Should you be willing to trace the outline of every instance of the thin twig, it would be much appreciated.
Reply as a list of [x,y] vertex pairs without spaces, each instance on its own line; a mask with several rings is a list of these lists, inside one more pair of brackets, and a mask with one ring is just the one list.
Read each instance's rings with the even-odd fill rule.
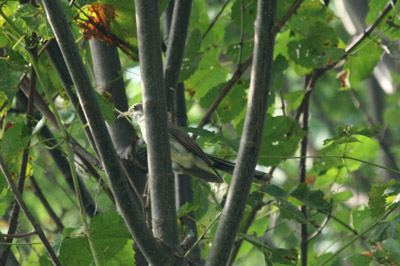
[[[355,90],[351,89],[350,92],[351,97],[353,101],[353,103],[356,108],[361,110],[361,112],[371,127],[377,126],[376,125],[376,123],[368,113],[366,108],[361,101],[361,100],[358,94]],[[396,170],[399,170],[397,166],[397,164],[396,160],[394,156],[391,152],[386,141],[385,142],[384,134],[380,134],[382,135],[376,138],[380,145],[382,150],[385,154],[389,160],[392,166],[396,168]]]
[[317,231],[316,231],[308,237],[307,241],[308,243],[318,236],[322,231],[325,227],[332,216],[331,217],[331,213],[330,211],[322,223],[319,227]]
[[[230,80],[226,84],[209,108],[204,116],[200,122],[197,128],[203,128],[205,124],[209,122],[212,115],[215,111],[224,98],[247,69],[251,64],[253,59],[253,55],[250,55],[247,60],[240,65]],[[275,25],[272,31],[274,34],[278,33],[283,26],[296,11],[304,0],[297,0],[292,6],[287,13],[279,23]],[[193,138],[196,138],[198,136],[193,135]]]
[[[308,232],[307,223],[303,223],[300,225],[301,233],[301,242],[300,246],[301,258],[301,266],[307,266],[308,244]],[[308,135],[306,134],[301,141],[301,149],[300,153],[303,158],[300,159],[299,168],[299,183],[304,183],[306,180],[306,159],[304,158],[307,154]],[[306,132],[308,132],[309,126],[309,109],[310,97],[306,97],[307,99],[305,102],[303,111],[302,122],[302,129]],[[308,80],[316,76],[313,75],[311,75],[306,78],[305,90],[312,90],[314,87],[310,87],[313,81],[308,82]],[[307,207],[304,204],[301,208],[301,211],[307,220],[308,214]]]
[[231,0],[227,0],[224,4],[219,12],[210,24],[206,31],[205,32],[202,37],[203,40],[209,32],[217,21],[221,15],[228,4]]
[[[17,234],[4,234],[0,232],[0,237],[15,238],[22,238],[27,237],[33,235],[34,235],[37,233],[33,231],[32,232]],[[6,245],[5,243],[7,243],[6,241],[4,244]]]
[[[34,100],[34,94],[36,86],[36,73],[33,67],[31,69],[31,78],[29,88],[29,95],[28,108],[26,118],[26,123],[29,134],[32,132],[32,123]],[[29,140],[25,149],[24,149],[22,154],[21,165],[18,182],[18,189],[22,196],[24,187],[26,175],[27,166],[29,157],[29,152],[30,140]],[[14,235],[17,229],[18,220],[20,209],[20,207],[16,201],[14,201],[13,207],[10,220],[10,224],[8,230],[8,235]],[[9,255],[10,251],[10,246],[6,246],[3,251],[0,257],[0,265],[5,264]],[[36,61],[37,59],[37,49],[35,43],[31,49],[30,49]],[[7,237],[5,242],[12,243],[13,239]],[[32,33],[32,39],[36,38],[36,34]]]
[[243,0],[240,0],[241,10],[241,25],[240,32],[239,53],[238,62],[238,66],[240,66],[242,59],[243,50],[244,42],[244,32],[245,14],[245,6]]
[[106,183],[101,177],[100,175],[92,165],[92,164],[78,154],[78,156],[81,160],[84,165],[91,175],[96,180],[98,184],[105,193],[107,195],[114,205],[116,204],[115,201],[115,199],[112,192],[110,188]]
[[357,240],[362,237],[371,230],[384,220],[386,219],[386,217],[396,209],[397,209],[398,205],[397,204],[393,204],[378,220],[363,231],[358,235],[354,237],[354,238],[337,250],[321,263],[317,265],[322,266],[329,262],[331,260],[337,257],[339,253],[340,253]]
[[52,260],[55,265],[61,265],[60,261],[58,260],[57,256],[54,251],[41,228],[39,223],[37,222],[28,208],[22,197],[22,196],[14,182],[10,173],[0,153],[0,167],[5,178],[10,188],[10,189],[22,210],[37,234],[39,238],[49,254]]
[[42,203],[44,207],[47,211],[49,215],[53,220],[57,227],[57,231],[58,233],[62,233],[64,227],[60,219],[51,207],[49,203],[45,197],[36,181],[35,177],[33,176],[30,177],[31,184],[34,190],[35,195],[37,196]]
[[220,214],[219,212],[205,229],[202,234],[201,234],[197,240],[189,250],[185,253],[184,258],[186,258],[199,243],[205,236],[206,234],[210,229],[218,220],[220,217],[222,213],[221,211]]
[[293,14],[296,13],[297,9],[299,8],[301,4],[304,0],[296,0],[292,5],[289,10],[282,18],[274,27],[273,30],[272,28],[273,33],[278,33],[281,29],[286,23]]
[[[347,223],[341,220],[335,216],[331,214],[330,213],[330,217],[335,221],[339,223],[344,227],[350,231],[355,235],[358,235],[359,233],[358,231],[354,229]],[[327,213],[322,210],[318,210],[316,211],[320,212],[324,214],[327,214]],[[329,215],[329,212],[328,214]]]
[[365,39],[369,37],[370,35],[374,30],[386,16],[391,10],[395,7],[397,0],[394,0],[388,3],[388,4],[372,25],[367,28],[362,35],[351,44],[350,43],[349,47],[345,50],[347,54],[348,54],[352,53],[357,46]]
[[253,57],[251,55],[245,62],[240,65],[231,79],[230,79],[214,101],[200,122],[198,126],[198,128],[202,128],[206,123],[208,123],[212,115],[224,98],[240,78],[245,70],[251,65]]

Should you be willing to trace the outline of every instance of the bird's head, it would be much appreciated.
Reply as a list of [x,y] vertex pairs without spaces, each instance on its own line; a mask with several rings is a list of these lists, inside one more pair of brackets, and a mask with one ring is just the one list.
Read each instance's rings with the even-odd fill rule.
[[128,116],[132,119],[140,123],[143,118],[143,108],[142,103],[136,103],[129,108],[128,111],[119,114],[117,118],[120,118]]

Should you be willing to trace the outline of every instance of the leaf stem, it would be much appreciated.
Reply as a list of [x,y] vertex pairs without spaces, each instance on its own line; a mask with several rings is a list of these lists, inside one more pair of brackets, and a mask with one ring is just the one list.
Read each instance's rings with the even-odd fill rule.
[[205,235],[220,217],[222,213],[221,211],[217,216],[214,217],[214,218],[206,228],[202,234],[199,237],[193,245],[185,254],[183,257],[184,258],[186,258],[199,243],[204,237]]
[[319,265],[319,266],[323,266],[324,265],[334,258],[345,249],[357,240],[365,235],[365,234],[376,226],[386,218],[389,214],[395,210],[398,206],[397,204],[393,204],[386,213],[382,215],[383,216],[370,226],[368,227],[358,235],[357,235],[351,240],[346,244],[339,249],[326,259],[320,264]]

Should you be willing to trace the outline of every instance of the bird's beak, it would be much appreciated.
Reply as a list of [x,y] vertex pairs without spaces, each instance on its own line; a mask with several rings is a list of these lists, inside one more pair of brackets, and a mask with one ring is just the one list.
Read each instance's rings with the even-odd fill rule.
[[117,117],[117,119],[128,116],[130,115],[130,111],[125,111],[127,112],[120,113]]

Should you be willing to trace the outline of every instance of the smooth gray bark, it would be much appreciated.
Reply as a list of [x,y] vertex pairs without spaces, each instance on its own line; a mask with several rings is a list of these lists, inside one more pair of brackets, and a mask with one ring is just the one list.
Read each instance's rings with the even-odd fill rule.
[[271,77],[275,35],[272,30],[275,23],[276,5],[276,0],[258,0],[257,11],[257,15],[255,23],[255,32],[254,57],[251,75],[250,89],[248,99],[248,107],[245,119],[243,133],[241,139],[237,161],[228,195],[210,252],[205,265],[226,265],[237,234],[249,193],[252,181],[252,176],[256,165],[261,144],[266,114]]

